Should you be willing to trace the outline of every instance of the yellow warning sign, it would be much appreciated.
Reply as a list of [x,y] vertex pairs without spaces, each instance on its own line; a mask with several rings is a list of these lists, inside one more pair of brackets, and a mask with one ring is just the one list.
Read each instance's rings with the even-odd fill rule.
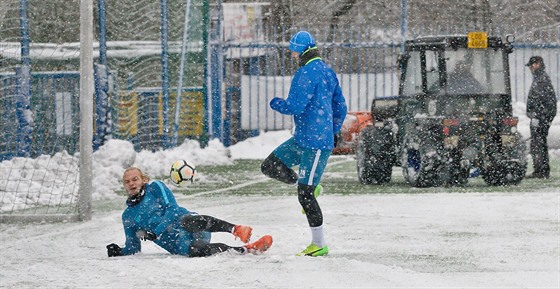
[[481,48],[487,48],[488,46],[488,36],[487,32],[468,32],[468,43],[467,41],[468,48],[480,49]]

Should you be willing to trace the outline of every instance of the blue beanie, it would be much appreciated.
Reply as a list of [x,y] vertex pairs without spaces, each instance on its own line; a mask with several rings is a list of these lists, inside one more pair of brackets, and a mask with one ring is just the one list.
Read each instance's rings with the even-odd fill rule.
[[300,54],[307,50],[308,48],[313,47],[316,45],[314,40],[310,33],[306,31],[300,31],[295,34],[291,38],[289,46],[289,50],[296,52]]

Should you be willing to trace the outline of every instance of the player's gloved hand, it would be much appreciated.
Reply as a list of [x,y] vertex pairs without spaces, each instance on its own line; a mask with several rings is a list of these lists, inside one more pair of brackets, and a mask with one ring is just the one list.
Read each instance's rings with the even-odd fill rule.
[[539,120],[535,118],[532,118],[530,124],[530,126],[534,127],[538,127],[539,125]]
[[157,239],[157,235],[151,232],[143,230],[139,230],[136,232],[136,236],[140,239],[144,241],[153,241]]
[[113,243],[106,246],[108,255],[108,257],[113,257],[122,256],[122,254],[121,250],[122,250],[117,244]]
[[280,106],[280,104],[283,100],[283,99],[276,97],[274,97],[270,102],[270,106],[273,110],[277,110]]

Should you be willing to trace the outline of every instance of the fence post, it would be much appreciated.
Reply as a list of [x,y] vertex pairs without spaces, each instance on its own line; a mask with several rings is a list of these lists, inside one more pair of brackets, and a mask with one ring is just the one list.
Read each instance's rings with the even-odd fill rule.
[[233,95],[232,90],[231,88],[226,88],[225,103],[225,117],[223,123],[224,129],[223,138],[223,142],[222,142],[225,147],[229,147],[231,145],[232,133],[231,135],[232,117],[233,117],[232,112],[232,99]]
[[99,64],[94,65],[94,72],[96,115],[96,129],[93,142],[93,149],[97,150],[100,146],[104,144],[105,140],[111,133],[111,128],[108,121],[110,116],[108,98],[109,85],[108,81],[110,72],[107,66],[107,54],[106,21],[106,0],[98,0],[98,14],[99,58]]
[[210,109],[208,103],[209,98],[208,87],[208,82],[209,56],[208,58],[209,52],[208,46],[209,42],[210,12],[210,6],[209,1],[203,1],[203,23],[204,21],[203,30],[203,48],[204,62],[204,66],[203,95],[203,105],[204,109],[203,124],[203,132],[199,139],[202,147],[206,146],[208,142],[210,128],[209,121]]
[[219,138],[222,142],[221,119],[221,100],[223,76],[224,75],[223,66],[223,49],[221,29],[222,9],[221,0],[218,0],[218,15],[216,21],[215,33],[213,35],[213,44],[211,47],[210,79],[211,77],[211,105],[209,109],[211,112],[211,120],[210,135],[214,138]]
[[28,0],[20,0],[20,22],[21,44],[21,66],[16,67],[16,96],[15,100],[16,112],[16,119],[18,126],[16,134],[17,151],[15,156],[28,157],[31,149],[31,137],[33,130],[33,114],[30,108],[31,88],[30,46],[29,23],[27,12],[28,8]]
[[93,144],[93,149],[96,150],[102,145],[104,144],[106,136],[110,133],[110,127],[108,121],[110,114],[109,114],[108,91],[108,69],[105,65],[99,64],[95,64],[94,67],[95,99],[96,125],[96,130],[94,135]]
[[169,147],[170,144],[169,139],[169,120],[168,116],[169,106],[170,81],[169,70],[169,63],[168,40],[168,9],[167,0],[161,0],[161,37],[162,59],[162,103],[163,131],[162,140],[164,149]]
[[401,43],[400,52],[403,53],[404,53],[404,46],[406,39],[406,24],[407,26],[406,17],[406,12],[407,0],[402,0],[401,20]]
[[99,63],[106,66],[107,64],[107,41],[106,18],[106,0],[98,0],[98,27],[99,33],[98,31],[99,41]]

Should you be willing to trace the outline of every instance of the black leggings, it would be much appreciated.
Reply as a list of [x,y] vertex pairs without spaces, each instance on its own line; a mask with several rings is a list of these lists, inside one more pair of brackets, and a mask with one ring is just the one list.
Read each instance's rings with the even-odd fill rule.
[[303,208],[306,213],[309,226],[312,227],[317,227],[323,225],[323,217],[321,209],[314,195],[315,186],[306,185],[302,184],[298,184],[298,200],[300,204]]
[[[204,231],[211,232],[232,232],[234,225],[230,223],[214,217],[205,215],[187,215],[182,218],[181,225],[185,230],[192,233],[196,233]],[[190,247],[189,257],[205,257],[226,251],[232,249],[241,253],[245,252],[245,247],[234,247],[221,243],[210,243],[203,241],[195,240]]]
[[[314,195],[315,186],[311,186],[302,184],[298,184],[298,200],[306,213],[308,221],[310,227],[317,227],[323,225],[323,217],[321,209]],[[288,184],[295,184],[298,180],[298,176],[296,172],[287,166],[277,157],[272,152],[263,162],[261,165],[261,170],[263,174],[267,176]]]
[[261,163],[261,170],[263,174],[267,176],[288,184],[294,184],[298,181],[298,176],[296,172],[287,166],[277,157],[272,153]]

